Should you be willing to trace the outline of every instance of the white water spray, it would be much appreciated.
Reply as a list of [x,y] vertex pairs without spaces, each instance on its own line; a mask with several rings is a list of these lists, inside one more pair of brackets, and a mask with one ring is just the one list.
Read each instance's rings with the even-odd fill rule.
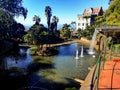
[[76,55],[75,59],[79,59],[78,54],[78,50],[76,50]]
[[84,57],[83,54],[83,44],[81,47],[81,53],[80,57]]
[[98,32],[99,31],[95,30],[93,35],[92,39],[88,53],[89,54],[94,54],[95,53],[94,49],[94,45],[96,38],[96,36]]

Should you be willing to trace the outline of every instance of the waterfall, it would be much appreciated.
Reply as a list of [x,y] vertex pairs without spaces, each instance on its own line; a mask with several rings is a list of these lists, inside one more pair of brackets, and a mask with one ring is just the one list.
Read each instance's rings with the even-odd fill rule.
[[91,43],[89,49],[88,53],[90,54],[94,54],[95,53],[94,50],[94,45],[96,38],[96,36],[98,32],[99,31],[95,30],[93,35]]
[[76,55],[75,59],[79,59],[78,54],[78,50],[76,50]]
[[81,47],[81,53],[80,57],[84,57],[83,54],[83,44]]

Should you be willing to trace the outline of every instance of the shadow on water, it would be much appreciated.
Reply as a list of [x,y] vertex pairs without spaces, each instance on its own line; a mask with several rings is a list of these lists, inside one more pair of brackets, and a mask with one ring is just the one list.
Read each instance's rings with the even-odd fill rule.
[[[80,83],[74,81],[74,80],[67,78],[64,79],[69,83],[61,82],[54,82],[51,80],[46,79],[40,76],[36,76],[36,78],[32,78],[28,80],[32,80],[28,82],[32,82],[31,81],[33,82],[28,85],[32,87],[34,87],[29,90],[34,90],[34,88],[37,88],[35,87],[40,88],[42,88],[39,90],[63,90],[68,87],[70,88],[75,87],[78,89],[80,88]],[[34,75],[33,77],[35,77]]]
[[74,80],[67,78],[66,77],[66,81],[70,82],[69,83],[59,82],[55,82],[51,81],[39,76],[37,79],[37,76],[32,76],[30,75],[28,76],[12,77],[8,77],[7,75],[7,78],[5,77],[0,78],[0,82],[1,88],[0,86],[1,90],[63,90],[67,87],[71,88],[74,87],[78,88],[79,90],[80,86],[80,83],[74,81]]
[[0,89],[6,90],[10,89],[8,90],[15,90],[20,87],[27,86],[28,82],[28,78],[27,69],[28,66],[31,62],[33,60],[29,54],[30,50],[28,48],[24,49],[26,48],[20,48],[19,52],[12,52],[11,54],[11,51],[8,55],[8,53],[5,55],[1,56],[0,67],[0,87],[1,85]]
[[4,76],[2,75],[0,75],[0,90],[16,90],[21,87],[29,85],[28,84],[28,77],[25,75],[16,76],[15,78],[15,76],[13,77],[9,76],[5,74]]

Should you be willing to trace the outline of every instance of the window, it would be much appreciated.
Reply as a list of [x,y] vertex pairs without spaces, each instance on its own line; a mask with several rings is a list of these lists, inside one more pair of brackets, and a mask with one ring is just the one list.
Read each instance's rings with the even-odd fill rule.
[[80,23],[78,23],[78,26],[80,26]]
[[82,23],[82,26],[84,26],[84,23]]
[[78,20],[81,20],[81,17],[78,17]]
[[86,26],[88,26],[88,23],[86,23]]

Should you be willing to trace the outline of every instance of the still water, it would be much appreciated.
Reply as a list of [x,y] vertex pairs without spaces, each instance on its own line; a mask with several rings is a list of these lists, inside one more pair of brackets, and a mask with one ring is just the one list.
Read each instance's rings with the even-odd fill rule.
[[[45,60],[49,59],[52,60],[52,66],[50,67],[44,68],[40,68],[36,71],[28,75],[27,76],[25,81],[17,82],[18,86],[17,88],[17,84],[15,89],[16,90],[64,90],[64,88],[69,87],[74,87],[79,88],[80,86],[80,84],[79,83],[74,81],[73,79],[77,78],[82,79],[84,80],[89,71],[88,68],[89,67],[91,67],[96,63],[97,59],[97,53],[95,58],[92,57],[92,55],[88,55],[87,50],[88,52],[89,46],[84,46],[83,53],[84,57],[80,57],[78,58],[80,59],[75,59],[76,54],[76,50],[78,50],[78,55],[80,56],[81,50],[81,44],[75,43],[67,45],[57,47],[58,51],[59,51],[58,55],[54,56],[46,57],[42,57],[44,61]],[[27,73],[27,69],[28,65],[29,65],[33,62],[33,58],[31,57],[29,53],[30,53],[30,49],[22,49],[21,47],[20,52],[21,53],[17,56],[15,56],[9,55],[7,56],[2,59],[3,62],[1,63],[2,69],[4,65],[4,69],[6,70],[9,70],[10,68],[15,67],[22,69],[24,72],[25,75]],[[14,85],[12,86],[11,84],[11,87],[15,87]],[[19,84],[23,83],[22,85]],[[14,82],[13,84],[15,84]]]

